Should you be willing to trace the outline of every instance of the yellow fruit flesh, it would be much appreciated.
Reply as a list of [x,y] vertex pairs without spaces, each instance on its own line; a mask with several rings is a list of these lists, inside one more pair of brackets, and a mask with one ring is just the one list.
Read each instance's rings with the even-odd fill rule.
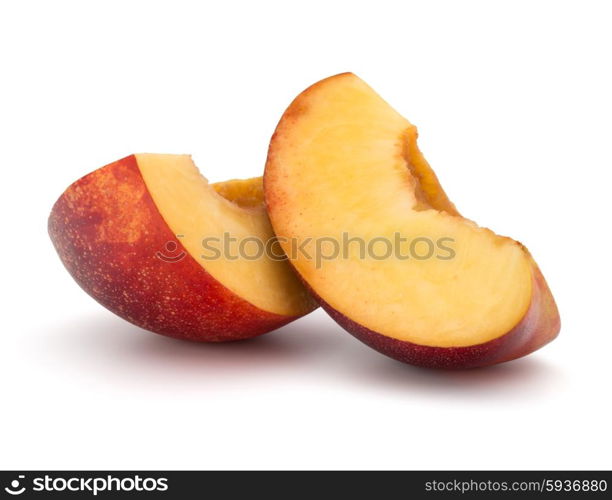
[[263,194],[263,183],[260,177],[245,179],[235,179],[211,184],[211,187],[224,198],[243,208],[263,208],[264,201]]
[[[366,328],[391,337],[423,345],[446,347],[469,346],[489,341],[510,331],[524,316],[529,306],[532,289],[531,259],[519,243],[495,234],[459,216],[416,146],[416,132],[413,126],[396,112],[359,78],[348,74],[330,78],[312,87],[295,100],[278,127],[270,152],[266,174],[266,196],[271,209],[271,218],[278,235],[291,238],[329,237],[342,241],[342,232],[368,242],[381,237],[395,243],[396,233],[409,241],[399,247],[402,255],[410,255],[410,241],[423,237],[435,243],[442,238],[451,238],[455,257],[446,261],[436,257],[449,255],[442,251],[427,260],[361,257],[357,243],[350,244],[346,257],[321,261],[318,270],[316,259],[298,258],[293,264],[315,292],[333,308]],[[316,254],[313,243],[305,246],[309,254]],[[378,255],[384,255],[386,246],[378,244]]]
[[[188,155],[168,155],[138,154],[137,159],[139,168],[149,192],[166,223],[175,235],[182,235],[179,240],[189,254],[198,262],[219,282],[245,300],[265,311],[288,316],[304,314],[310,310],[311,300],[287,262],[274,261],[264,255],[260,258],[249,258],[239,255],[238,248],[239,242],[247,238],[255,238],[264,243],[274,237],[263,203],[261,178],[229,181],[212,185],[202,176]],[[209,238],[209,246],[223,251],[224,232],[237,241],[230,246],[231,256],[237,256],[235,260],[227,259],[223,254],[214,260],[214,252],[206,249],[203,245],[204,238]],[[244,255],[253,257],[257,255],[259,249],[255,243],[244,244]]]

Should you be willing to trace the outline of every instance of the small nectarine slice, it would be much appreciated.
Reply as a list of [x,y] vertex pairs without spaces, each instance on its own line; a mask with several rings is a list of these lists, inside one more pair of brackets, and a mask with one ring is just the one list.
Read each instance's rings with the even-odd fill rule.
[[[295,255],[292,264],[332,317],[357,338],[391,357],[417,365],[454,368],[482,366],[509,360],[529,353],[556,337],[560,324],[556,305],[543,277],[528,251],[518,242],[497,235],[460,216],[416,145],[416,128],[394,110],[366,84],[353,74],[342,74],[317,83],[299,95],[284,114],[271,141],[264,179],[265,198],[273,228],[288,253],[290,240],[303,244],[304,251]],[[326,246],[319,244],[324,239],[329,251],[329,240],[337,242],[342,252],[329,260],[316,258]],[[365,255],[360,242],[374,243]]]
[[[274,237],[263,203],[261,178],[209,185],[187,155],[138,154],[130,156],[92,172],[70,186],[54,205],[49,220],[49,233],[63,263],[82,288],[103,305],[126,320],[151,331],[178,338],[201,341],[222,341],[249,338],[277,328],[313,310],[313,302],[287,262],[271,257],[283,252],[263,253],[259,258],[252,250],[228,257],[222,250],[224,233],[239,241],[249,238],[265,243]],[[206,252],[203,242],[204,238],[210,238],[218,252]]]

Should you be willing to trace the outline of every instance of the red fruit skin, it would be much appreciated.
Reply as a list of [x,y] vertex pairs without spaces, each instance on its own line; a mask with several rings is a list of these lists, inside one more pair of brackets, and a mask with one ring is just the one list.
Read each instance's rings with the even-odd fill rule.
[[533,261],[533,290],[531,303],[523,319],[509,332],[497,338],[482,344],[464,347],[435,347],[417,344],[392,338],[373,331],[355,322],[336,310],[310,290],[313,295],[327,313],[341,326],[359,340],[379,352],[399,361],[427,368],[448,369],[465,369],[489,366],[522,357],[538,349],[551,341],[558,335],[560,328],[560,316],[553,297],[544,278],[537,265]]
[[[254,337],[278,328],[294,320],[299,316],[284,316],[261,310],[235,294],[212,277],[184,248],[165,222],[148,191],[137,164],[137,158],[132,155],[101,168],[78,180],[67,189],[54,205],[48,221],[49,235],[65,267],[80,286],[103,306],[129,322],[156,333],[180,339],[207,342],[233,341]],[[165,247],[168,242],[175,242],[176,246]]]

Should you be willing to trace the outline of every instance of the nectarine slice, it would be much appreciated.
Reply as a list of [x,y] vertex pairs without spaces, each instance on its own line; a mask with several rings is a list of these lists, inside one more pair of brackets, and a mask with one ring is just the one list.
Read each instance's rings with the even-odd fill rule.
[[[222,341],[249,338],[277,328],[313,310],[314,303],[287,262],[271,257],[268,252],[254,259],[254,252],[226,256],[221,245],[225,233],[239,241],[249,238],[266,243],[274,237],[263,203],[261,177],[209,185],[188,156],[142,154],[130,156],[92,172],[70,186],[54,205],[49,220],[49,233],[63,263],[81,287],[104,306],[130,322],[157,333],[196,341]],[[202,241],[205,237],[217,242],[218,253],[207,253]]]
[[[489,365],[525,355],[553,339],[559,331],[559,316],[552,296],[540,271],[524,246],[461,217],[440,186],[437,178],[416,145],[416,128],[393,109],[365,83],[353,74],[340,74],[313,85],[297,97],[284,114],[271,141],[264,179],[265,197],[272,225],[287,253],[295,241],[306,250],[293,256],[292,264],[331,316],[357,338],[391,357],[414,364],[432,367],[462,368]],[[334,258],[320,259],[318,254],[332,255],[334,248],[342,250]],[[364,254],[363,244],[370,245]]]

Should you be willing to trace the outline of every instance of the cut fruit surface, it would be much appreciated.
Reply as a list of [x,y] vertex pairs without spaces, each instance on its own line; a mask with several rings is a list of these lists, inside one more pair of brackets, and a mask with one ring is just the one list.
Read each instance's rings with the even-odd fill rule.
[[[298,96],[284,114],[271,141],[264,179],[265,196],[272,224],[286,251],[291,251],[286,241],[295,240],[307,251],[292,258],[292,264],[332,316],[359,339],[398,359],[428,366],[468,367],[494,363],[523,355],[555,337],[559,327],[558,314],[549,291],[531,256],[521,244],[496,234],[460,216],[416,145],[416,128],[394,110],[364,82],[352,74],[342,74],[317,83]],[[327,241],[327,251],[321,240],[335,240],[340,251],[337,258],[316,258],[335,246]],[[482,346],[492,347],[484,355]]]
[[[180,241],[189,254],[195,258],[213,277],[239,296],[261,309],[278,314],[287,315],[303,314],[309,308],[309,300],[302,285],[286,262],[279,262],[257,254],[266,242],[273,240],[274,236],[264,205],[262,191],[262,179],[233,180],[211,185],[201,174],[188,155],[170,155],[138,154],[136,158],[146,186],[156,205],[173,234],[181,236]],[[229,248],[229,255],[222,255],[217,258],[214,249],[223,251],[222,241],[230,237],[237,241]],[[243,245],[243,253],[239,251],[239,242],[251,238],[250,244]],[[208,238],[210,251],[203,247],[203,239]]]
[[[82,288],[109,309],[130,322],[154,332],[185,339],[204,341],[222,341],[249,338],[277,328],[313,310],[313,301],[286,262],[270,259],[266,253],[257,258],[229,258],[223,251],[223,238],[227,235],[238,242],[244,239],[265,242],[274,237],[263,203],[260,178],[209,185],[187,155],[131,155],[95,171],[71,185],[54,205],[49,220],[49,233],[63,263]],[[202,242],[206,237],[217,251],[208,253]]]

